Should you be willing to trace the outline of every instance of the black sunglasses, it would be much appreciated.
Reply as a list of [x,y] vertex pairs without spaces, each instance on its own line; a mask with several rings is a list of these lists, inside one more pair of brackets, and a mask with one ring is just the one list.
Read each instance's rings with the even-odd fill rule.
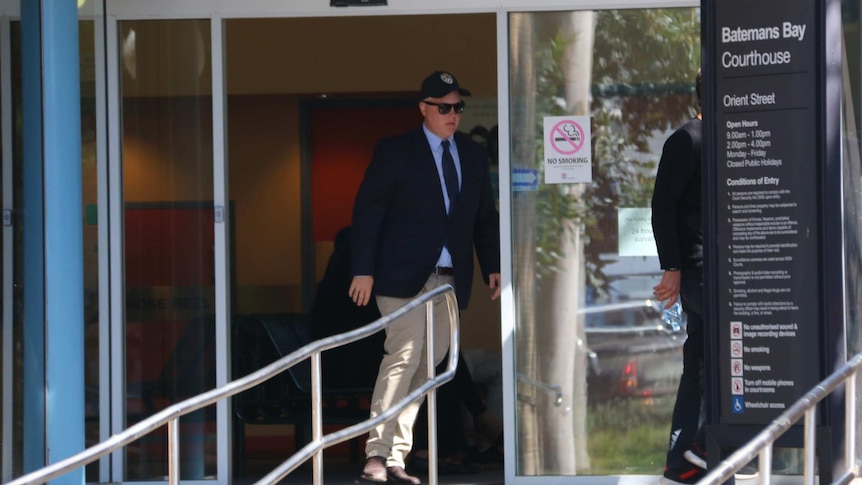
[[446,115],[454,108],[456,114],[460,114],[464,112],[465,106],[465,102],[461,101],[457,103],[452,104],[446,103],[439,103],[427,101],[421,101],[428,105],[436,106],[438,108],[438,112],[442,115]]

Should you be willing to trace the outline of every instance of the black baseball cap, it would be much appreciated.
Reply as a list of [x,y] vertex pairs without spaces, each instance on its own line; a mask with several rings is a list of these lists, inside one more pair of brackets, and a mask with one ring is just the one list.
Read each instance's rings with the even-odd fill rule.
[[423,80],[420,93],[420,101],[429,98],[441,98],[454,91],[458,91],[463,96],[469,96],[471,92],[460,87],[455,77],[450,73],[446,71],[435,71]]

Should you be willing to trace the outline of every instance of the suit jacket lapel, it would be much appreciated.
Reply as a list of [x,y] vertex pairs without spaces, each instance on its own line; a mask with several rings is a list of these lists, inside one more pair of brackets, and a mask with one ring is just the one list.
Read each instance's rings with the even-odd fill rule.
[[457,133],[454,137],[459,157],[461,173],[461,181],[460,192],[462,196],[459,196],[453,209],[460,205],[462,200],[464,199],[463,195],[474,193],[475,190],[478,190],[474,185],[476,178],[474,171],[477,167],[476,163],[471,163],[475,157],[475,153],[471,150],[472,146],[464,140],[466,139]]

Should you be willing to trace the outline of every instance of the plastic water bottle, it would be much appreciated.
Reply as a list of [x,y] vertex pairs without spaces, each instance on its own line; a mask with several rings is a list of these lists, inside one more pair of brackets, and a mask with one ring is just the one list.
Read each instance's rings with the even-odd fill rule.
[[667,302],[665,301],[661,303],[663,319],[667,328],[674,332],[679,332],[681,328],[680,324],[682,320],[682,309],[679,297],[678,296],[676,302],[669,308],[665,308]]

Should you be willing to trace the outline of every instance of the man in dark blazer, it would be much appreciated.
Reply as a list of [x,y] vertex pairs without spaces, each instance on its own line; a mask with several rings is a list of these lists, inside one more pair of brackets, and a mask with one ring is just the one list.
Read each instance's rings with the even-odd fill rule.
[[[488,155],[484,148],[457,131],[465,104],[461,97],[470,95],[449,72],[435,71],[422,82],[418,107],[424,118],[423,127],[379,141],[356,198],[352,222],[351,266],[353,277],[349,292],[355,303],[361,306],[369,303],[373,289],[381,314],[391,313],[422,293],[446,284],[454,285],[460,309],[467,307],[471,293],[474,246],[485,280],[491,289],[493,300],[500,295],[499,218],[490,184]],[[371,418],[380,415],[426,380],[425,345],[425,309],[423,305],[394,322],[387,330],[382,361],[371,401]],[[412,429],[420,403],[414,403],[403,411],[398,418],[371,430],[366,446],[366,463],[361,477],[364,481],[418,484],[420,480],[404,471],[405,459],[412,446]],[[448,349],[449,325],[444,299],[434,303],[434,362],[441,362]]]

